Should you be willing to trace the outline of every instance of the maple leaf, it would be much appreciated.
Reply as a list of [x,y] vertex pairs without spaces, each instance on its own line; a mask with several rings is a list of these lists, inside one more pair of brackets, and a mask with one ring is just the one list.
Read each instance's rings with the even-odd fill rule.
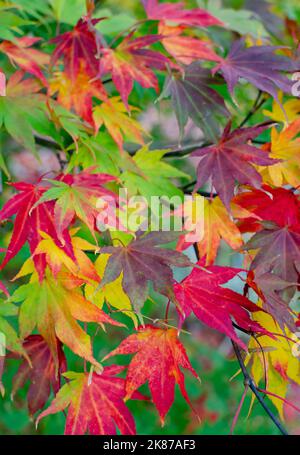
[[246,49],[244,38],[234,42],[228,55],[225,59],[214,68],[214,72],[221,71],[227,83],[230,93],[233,93],[234,89],[240,78],[245,79],[262,91],[269,94],[279,102],[277,93],[279,89],[287,93],[291,92],[292,83],[282,72],[295,72],[295,67],[292,61],[288,57],[274,54],[274,51],[281,48],[274,46],[253,46]]
[[290,298],[289,293],[285,292],[291,287],[291,284],[272,273],[253,274],[253,271],[249,271],[247,278],[247,284],[254,290],[261,300],[263,308],[269,313],[270,313],[284,332],[286,326],[291,331],[295,332],[295,324],[292,312],[288,305]]
[[[4,334],[5,338],[5,346],[8,350],[24,355],[28,361],[28,357],[16,332],[7,320],[6,318],[16,316],[18,313],[18,308],[10,302],[6,301],[0,300],[0,333]],[[2,345],[3,341],[1,340],[1,350],[3,350],[4,346]],[[1,390],[1,380],[0,382],[0,392]]]
[[[264,336],[260,336],[257,341],[251,336],[248,348],[250,355],[246,358],[246,362],[251,372],[254,381],[258,384],[262,381],[266,381],[263,388],[268,391],[282,398],[285,398],[288,390],[288,384],[292,381],[300,385],[299,366],[299,359],[293,355],[291,339],[297,340],[289,330],[286,334],[280,330],[272,317],[264,312],[260,312],[255,315],[255,320],[266,328],[271,333],[275,333],[281,335],[274,338]],[[275,396],[267,395],[277,408],[281,418],[283,418],[283,406],[284,402]]]
[[[275,122],[280,122],[286,125],[293,122],[299,118],[300,108],[300,99],[290,99],[283,103],[283,95],[281,91],[278,96],[280,104],[275,100],[274,100],[271,111],[267,109],[263,110],[263,114],[268,117]],[[284,112],[282,109],[281,104],[283,106]]]
[[120,177],[124,187],[128,190],[128,195],[133,195],[140,194],[150,201],[152,196],[163,196],[170,197],[178,195],[182,197],[182,191],[175,186],[171,179],[189,177],[188,175],[173,166],[167,162],[162,160],[164,156],[169,150],[150,150],[148,145],[146,145],[139,149],[132,158],[125,155],[120,165],[123,171]]
[[101,283],[101,287],[115,280],[123,273],[122,287],[129,298],[134,308],[139,312],[148,295],[148,283],[152,282],[155,291],[161,293],[169,298],[173,298],[173,273],[170,266],[179,267],[190,267],[193,265],[186,256],[178,252],[160,247],[173,241],[178,237],[178,234],[173,232],[151,232],[145,235],[143,232],[136,232],[136,239],[130,242],[127,246],[109,247],[101,248],[101,252],[111,254],[106,267]]
[[258,250],[251,264],[251,270],[255,270],[258,275],[265,273],[273,273],[283,280],[295,285],[299,279],[300,267],[300,237],[299,228],[293,227],[284,226],[284,228],[273,223],[264,224],[264,229],[258,232],[244,245],[243,249],[247,251],[252,250]]
[[278,161],[268,157],[268,155],[247,142],[253,139],[259,135],[269,127],[265,124],[248,128],[241,128],[231,131],[231,122],[229,122],[226,127],[220,139],[216,144],[194,151],[191,156],[202,157],[197,169],[197,183],[195,189],[196,190],[204,185],[211,176],[212,183],[219,195],[226,208],[230,211],[230,203],[234,194],[235,182],[243,184],[250,184],[255,187],[260,187],[262,182],[262,177],[255,169],[252,164],[272,165],[278,162]]
[[[23,100],[28,101],[33,98],[34,95],[41,90],[42,86],[40,82],[36,79],[30,78],[25,78],[25,72],[21,70],[18,70],[10,76],[7,82],[7,90],[6,97],[10,97],[10,102],[15,98],[23,97]],[[19,102],[20,105],[20,99]]]
[[[203,234],[202,238],[196,243],[200,258],[206,257],[205,265],[211,265],[217,257],[218,250],[222,239],[235,250],[241,247],[243,243],[241,234],[238,228],[230,217],[225,207],[218,196],[212,199],[203,198],[205,197],[196,194],[197,199],[202,199],[204,208],[204,212],[200,216],[204,218]],[[192,244],[184,241],[185,236],[183,236],[178,245],[177,249],[181,250],[186,248]]]
[[56,394],[60,387],[60,375],[66,371],[66,359],[60,343],[58,342],[57,350],[58,354],[58,370],[57,372],[54,360],[48,345],[41,335],[32,335],[24,340],[23,345],[31,362],[31,366],[27,361],[23,360],[16,374],[13,379],[12,399],[18,390],[24,387],[28,380],[30,383],[27,398],[29,412],[31,416],[44,407],[49,397],[52,389]]
[[0,51],[4,52],[9,58],[12,63],[16,63],[20,68],[26,72],[35,76],[43,82],[43,84],[47,86],[48,84],[47,80],[41,70],[43,67],[49,63],[49,56],[41,51],[31,48],[32,45],[40,41],[40,38],[30,37],[24,37],[13,40],[14,42],[7,41],[3,41],[0,45]]
[[226,243],[229,244],[232,249],[236,250],[242,246],[243,242],[240,232],[226,210],[219,197],[217,197],[212,200],[206,199],[204,201],[204,234],[203,238],[197,245],[200,257],[206,257],[206,265],[212,264],[216,258],[221,239],[225,240]]
[[272,129],[271,136],[271,144],[266,144],[262,147],[272,158],[280,160],[279,162],[272,167],[265,169],[258,169],[260,170],[264,180],[267,183],[273,184],[279,187],[287,183],[288,183],[296,188],[300,185],[300,154],[299,152],[300,138],[296,137],[300,131],[300,117],[280,132],[277,131],[275,127]]
[[[85,253],[84,251],[92,251],[95,253],[99,248],[82,238],[76,235],[78,229],[74,229],[70,231],[70,239],[74,254],[74,260],[67,255],[62,249],[58,247],[50,236],[42,232],[41,233],[41,240],[36,249],[33,255],[45,254],[46,262],[55,278],[59,273],[59,278],[63,280],[65,286],[72,286],[72,282],[77,283],[79,282],[84,283],[97,283],[100,279],[95,268],[93,263]],[[17,277],[22,276],[22,268]]]
[[222,26],[224,24],[222,22],[213,16],[204,9],[196,8],[189,10],[184,9],[184,2],[170,3],[159,3],[158,0],[142,0],[148,18],[152,20],[163,20],[169,22],[174,22],[180,24],[187,24],[185,25],[204,27],[216,25]]
[[107,323],[118,326],[122,326],[122,324],[116,322],[90,302],[85,299],[79,290],[65,288],[59,281],[54,279],[47,270],[43,282],[39,282],[36,274],[33,274],[29,283],[21,286],[16,290],[11,298],[12,302],[22,302],[19,314],[19,319],[20,335],[22,339],[28,337],[36,327],[47,343],[55,360],[55,364],[58,365],[58,357],[56,337],[64,344],[70,348],[73,352],[89,361],[94,365],[99,367],[98,363],[93,357],[90,338],[77,322],[76,319],[85,322],[96,322],[101,325]]
[[34,206],[38,208],[40,205],[50,201],[55,201],[54,210],[54,218],[58,237],[63,244],[64,239],[63,236],[65,231],[72,222],[75,216],[79,218],[82,222],[86,224],[92,233],[94,234],[96,218],[100,211],[97,207],[97,199],[106,196],[116,199],[116,195],[102,186],[105,184],[114,181],[116,177],[106,174],[95,174],[91,173],[92,169],[86,169],[75,175],[69,174],[65,174],[58,176],[56,180],[50,180],[53,187],[47,190],[38,200]]
[[217,115],[227,118],[229,114],[223,99],[210,85],[219,84],[217,79],[212,77],[210,71],[202,67],[199,62],[195,62],[185,68],[184,75],[179,72],[166,80],[165,86],[160,98],[171,96],[173,109],[174,109],[179,127],[181,140],[183,137],[185,127],[189,118],[198,126],[202,129],[209,139],[214,140],[219,133],[219,122],[217,119]]
[[[42,418],[50,414],[56,413],[69,407],[66,421],[65,430],[65,435],[81,435],[87,432],[91,435],[113,435],[117,434],[116,429],[118,428],[123,435],[132,435],[136,434],[134,418],[124,403],[125,391],[125,379],[114,377],[125,369],[121,366],[113,365],[105,368],[101,374],[93,373],[91,377],[88,373],[82,373],[68,372],[63,375],[70,381],[62,387],[52,402],[50,407],[40,414],[37,420],[37,425]],[[141,394],[136,393],[132,398],[141,399],[145,399]]]
[[[245,330],[256,332],[264,332],[264,328],[250,319],[249,312],[254,312],[259,311],[259,308],[247,298],[229,289],[219,286],[226,283],[235,277],[240,272],[244,270],[229,267],[213,266],[209,266],[205,270],[196,268],[181,282],[174,285],[174,292],[177,300],[182,310],[179,314],[181,323],[193,312],[197,318],[210,327],[228,336],[237,343],[244,349],[246,349],[245,345],[235,333],[232,323],[232,317],[237,324]],[[203,264],[204,260],[198,264]]]
[[5,392],[4,386],[2,382],[2,377],[4,369],[5,359],[5,351],[6,349],[18,354],[23,355],[27,362],[30,364],[30,360],[14,328],[10,324],[7,320],[7,317],[16,316],[18,313],[18,308],[10,302],[0,300],[0,335],[1,333],[0,342],[0,392],[3,397]]
[[[105,302],[127,316],[131,318],[136,328],[138,324],[138,320],[128,296],[125,293],[122,287],[123,274],[122,272],[117,279],[99,288],[100,279],[99,279],[97,283],[87,283],[85,287],[85,298],[98,306],[96,307],[102,308]],[[94,266],[100,278],[101,277],[104,275],[105,270],[109,256],[108,254],[100,254],[96,260]]]
[[180,368],[184,368],[190,371],[194,377],[198,378],[198,375],[191,365],[183,345],[178,338],[178,333],[176,329],[161,329],[151,325],[147,325],[141,327],[133,334],[128,337],[114,350],[105,357],[105,360],[115,355],[123,354],[135,354],[129,365],[126,377],[125,389],[126,393],[125,400],[131,398],[137,389],[148,381],[149,387],[153,401],[159,413],[162,425],[164,424],[165,417],[169,410],[174,400],[174,394],[175,384],[177,383],[183,396],[188,403],[192,406],[186,391],[184,381],[184,375]]
[[[67,254],[71,257],[73,257],[72,248],[69,247],[70,241],[69,235],[67,231],[62,232],[63,246],[58,239],[54,223],[53,207],[50,203],[40,204],[36,207],[34,207],[37,202],[45,191],[44,187],[23,182],[11,184],[19,192],[9,199],[0,211],[0,221],[6,220],[16,214],[12,235],[3,261],[1,265],[2,270],[6,265],[18,252],[27,240],[32,254],[34,253],[41,239],[41,231],[45,232],[55,240],[57,244],[62,246]],[[36,267],[39,270],[40,278],[42,278],[45,265],[45,258],[42,256],[36,256],[34,259]]]
[[116,49],[102,48],[101,71],[102,74],[112,73],[112,79],[127,109],[129,109],[128,102],[128,97],[132,90],[134,81],[137,81],[142,87],[147,88],[154,87],[158,92],[158,84],[157,79],[151,68],[165,70],[166,66],[170,63],[167,57],[158,52],[145,48],[161,40],[161,35],[150,35],[131,39],[134,32],[131,32],[117,47]]
[[[299,277],[300,263],[300,245],[299,224],[288,225],[288,218],[279,226],[272,222],[262,223],[263,230],[259,232],[245,245],[244,250],[258,249],[258,252],[251,264],[251,271],[255,274],[254,278],[251,273],[248,274],[248,283],[255,291],[261,299],[263,303],[263,307],[273,316],[281,328],[285,331],[285,326],[291,330],[295,329],[292,312],[289,306],[289,302],[295,293]],[[277,211],[275,207],[274,213],[278,219]],[[291,221],[293,221],[294,214],[292,214]],[[299,213],[296,213],[296,217],[299,218]],[[287,204],[287,216],[289,208]],[[293,206],[289,199],[292,210]],[[283,219],[280,215],[279,220]]]
[[212,47],[212,43],[190,36],[183,36],[182,33],[186,30],[186,26],[180,26],[172,27],[160,22],[158,31],[162,36],[161,41],[168,53],[178,62],[188,65],[197,60],[205,60],[217,62],[220,61],[220,57],[215,53]]
[[[123,147],[124,136],[140,144],[144,144],[143,135],[145,132],[140,124],[136,120],[129,116],[125,106],[122,102],[119,97],[112,97],[106,102],[104,102],[94,108],[94,119],[96,130],[97,132],[103,124],[118,146],[121,151]],[[130,106],[132,111],[137,110],[137,109]]]
[[[234,216],[239,219],[238,226],[241,232],[255,232],[263,229],[263,225],[260,220],[275,222],[279,227],[290,226],[295,226],[300,225],[300,201],[298,195],[292,191],[284,188],[273,188],[267,185],[263,185],[262,190],[254,189],[250,189],[239,194],[233,199],[233,204],[237,206],[233,211]],[[248,211],[247,217],[243,214],[239,213],[239,206]]]
[[91,79],[86,70],[86,65],[82,65],[80,69],[73,80],[64,72],[59,72],[55,73],[54,77],[49,84],[49,94],[53,95],[57,92],[57,101],[65,108],[69,110],[74,109],[75,113],[82,117],[84,120],[93,125],[94,124],[93,117],[93,97],[97,98],[103,101],[107,99],[107,94],[100,80],[91,80]]
[[20,70],[15,72],[8,80],[6,90],[6,95],[0,97],[0,126],[4,126],[7,131],[17,142],[22,144],[27,149],[36,154],[35,141],[32,126],[28,118],[28,112],[34,112],[41,113],[40,108],[41,105],[40,100],[41,95],[37,93],[42,87],[40,82],[31,78],[23,79],[24,72]]
[[61,57],[63,57],[65,71],[72,81],[76,81],[77,74],[80,70],[81,62],[84,61],[89,75],[91,78],[99,75],[99,61],[96,57],[99,52],[99,38],[96,34],[93,28],[101,19],[93,19],[83,18],[78,21],[73,30],[60,35],[52,39],[50,42],[56,44],[56,48],[51,57],[51,66],[54,66]]

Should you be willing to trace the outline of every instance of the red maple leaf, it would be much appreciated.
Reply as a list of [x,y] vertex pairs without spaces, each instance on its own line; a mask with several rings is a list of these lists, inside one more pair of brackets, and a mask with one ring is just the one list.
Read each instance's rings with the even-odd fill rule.
[[[69,407],[66,421],[65,432],[66,435],[81,435],[87,432],[92,435],[115,435],[117,427],[123,435],[132,435],[136,434],[134,418],[124,403],[125,393],[125,379],[114,377],[125,369],[121,366],[113,365],[105,368],[101,374],[93,373],[94,374],[69,372],[64,375],[70,381],[61,388],[48,409],[41,413],[37,420],[37,425],[40,419],[50,414],[56,413]],[[131,398],[140,399],[144,399],[143,395],[137,393]]]
[[238,226],[241,232],[255,232],[264,228],[260,220],[267,221],[271,221],[282,227],[287,226],[300,226],[300,200],[297,194],[290,190],[283,188],[273,188],[267,185],[263,185],[262,190],[254,189],[249,189],[249,191],[242,192],[233,199],[233,203],[249,211],[249,217],[239,217],[238,211],[235,218],[240,218]]
[[[65,230],[62,235],[64,242],[64,246],[59,240],[56,232],[54,216],[54,206],[52,202],[47,202],[34,207],[37,202],[45,191],[47,189],[42,186],[21,182],[11,184],[19,192],[9,199],[0,211],[0,222],[12,217],[16,214],[12,235],[3,261],[1,265],[2,270],[6,265],[18,252],[28,240],[31,253],[33,254],[41,239],[40,231],[46,233],[55,240],[58,246],[63,247],[64,251],[71,257],[74,258],[70,237],[68,232]],[[34,257],[35,265],[40,275],[42,279],[46,264],[44,255],[38,255]]]
[[117,88],[125,105],[128,109],[128,97],[132,90],[134,81],[140,83],[142,87],[147,88],[153,87],[158,91],[158,84],[157,79],[151,68],[155,68],[161,70],[165,70],[167,64],[171,64],[167,57],[156,51],[150,49],[146,49],[146,47],[161,40],[162,35],[154,35],[139,37],[132,40],[133,31],[120,43],[116,49],[102,48],[100,52],[104,55],[101,60],[101,74],[111,72],[113,81]]
[[189,10],[184,9],[184,2],[170,3],[159,3],[158,0],[142,0],[145,10],[149,19],[154,20],[161,20],[174,22],[178,24],[187,24],[185,25],[204,27],[216,25],[224,25],[221,21],[213,16],[205,10],[198,8],[196,8]]
[[32,49],[31,46],[41,40],[41,38],[32,37],[28,37],[16,38],[14,42],[7,41],[3,41],[0,45],[0,51],[4,52],[9,58],[11,62],[16,64],[23,70],[35,76],[42,81],[44,85],[48,85],[47,80],[42,72],[41,68],[48,64],[50,59],[48,55],[36,49]]
[[188,369],[197,379],[199,377],[190,363],[185,350],[178,338],[178,334],[176,329],[161,329],[151,325],[147,325],[139,328],[136,332],[125,339],[118,347],[105,357],[105,360],[115,355],[122,354],[135,354],[129,365],[127,373],[125,386],[126,394],[125,399],[129,399],[135,392],[140,387],[147,381],[148,381],[151,394],[155,405],[159,413],[162,424],[174,400],[174,396],[175,382],[179,385],[182,394],[188,403],[191,404],[186,391],[184,381],[184,375],[180,368]]
[[[237,343],[244,349],[247,349],[245,345],[236,334],[233,327],[232,318],[243,329],[249,331],[266,333],[264,329],[250,318],[249,312],[253,312],[260,311],[260,308],[244,296],[230,289],[221,287],[221,285],[226,283],[235,277],[240,272],[244,270],[229,267],[209,266],[206,270],[195,268],[182,282],[175,284],[174,289],[175,295],[182,311],[179,313],[180,317],[181,323],[193,312],[197,318],[210,327],[228,336]],[[203,265],[204,261],[200,261],[199,265]]]
[[160,22],[158,31],[162,36],[161,42],[169,53],[176,61],[184,64],[185,65],[190,65],[193,61],[202,60],[214,61],[215,62],[221,60],[219,56],[215,53],[211,42],[202,40],[197,37],[185,36],[182,33],[188,28],[184,25],[178,26],[171,26],[167,25],[163,22]]
[[65,174],[59,175],[56,179],[51,181],[53,187],[44,192],[40,199],[36,202],[35,207],[38,207],[50,201],[54,206],[54,219],[57,235],[61,242],[64,243],[64,233],[73,221],[76,216],[88,226],[92,233],[95,231],[95,225],[97,217],[100,211],[97,207],[97,199],[106,196],[116,199],[116,195],[111,191],[102,186],[117,179],[115,177],[107,174],[91,174],[92,168],[83,171],[75,175],[69,174]]
[[57,46],[51,57],[51,66],[55,65],[58,60],[63,57],[65,67],[65,71],[72,81],[75,81],[78,73],[80,69],[81,61],[85,62],[88,73],[91,77],[96,77],[99,72],[99,61],[96,57],[99,51],[99,46],[98,37],[93,27],[102,19],[96,19],[90,20],[83,18],[78,21],[73,30],[60,35],[51,40],[50,42],[56,44]]
[[34,415],[39,410],[43,408],[49,397],[52,389],[56,394],[60,387],[60,375],[66,371],[66,359],[60,342],[57,339],[58,368],[58,372],[56,367],[55,362],[48,345],[41,335],[32,335],[25,339],[23,346],[27,353],[31,363],[24,359],[21,364],[16,375],[13,377],[13,384],[12,397],[18,390],[23,388],[27,381],[31,381],[27,395],[28,407],[30,415]]

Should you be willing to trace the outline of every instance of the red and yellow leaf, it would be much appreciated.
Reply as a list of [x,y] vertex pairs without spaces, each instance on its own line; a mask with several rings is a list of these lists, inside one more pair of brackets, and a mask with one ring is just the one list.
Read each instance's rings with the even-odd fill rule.
[[[91,435],[116,435],[118,427],[122,435],[132,435],[136,434],[134,418],[124,403],[125,393],[125,380],[114,376],[123,371],[124,367],[113,365],[114,366],[105,367],[101,374],[95,373],[90,374],[70,372],[63,374],[70,381],[62,387],[54,399],[50,407],[40,414],[37,420],[37,425],[43,417],[65,410],[68,406],[68,411],[65,428],[65,435],[81,435],[87,432]],[[143,395],[136,394],[132,398],[143,399]]]

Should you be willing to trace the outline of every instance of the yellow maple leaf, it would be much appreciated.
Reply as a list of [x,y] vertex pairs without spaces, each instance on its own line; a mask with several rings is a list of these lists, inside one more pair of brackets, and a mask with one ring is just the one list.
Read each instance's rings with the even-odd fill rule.
[[[54,276],[60,275],[61,280],[65,286],[70,288],[75,287],[81,282],[95,283],[99,283],[100,279],[99,275],[98,275],[93,263],[85,253],[84,251],[91,251],[96,252],[98,247],[80,237],[76,236],[78,229],[72,229],[70,232],[74,255],[75,260],[68,256],[64,250],[58,247],[52,238],[43,232],[40,233],[42,238],[33,255],[42,254],[46,254],[46,261]],[[27,266],[25,262],[24,267],[29,267]],[[21,272],[19,272],[18,277],[19,277]]]
[[[285,124],[293,122],[300,117],[300,99],[290,99],[283,104],[284,112],[281,106],[274,100],[271,111],[267,110],[263,110],[263,114],[276,122],[280,122]],[[281,92],[279,95],[279,100],[281,103],[283,99],[283,95]]]
[[100,80],[92,80],[81,63],[80,70],[76,75],[76,78],[74,82],[65,72],[56,72],[50,81],[49,86],[49,93],[51,96],[57,93],[57,101],[68,110],[74,109],[75,113],[82,117],[86,122],[93,124],[93,97],[97,98],[104,101],[108,98],[103,85]]
[[[138,319],[132,308],[132,306],[128,296],[125,293],[122,286],[123,274],[122,272],[119,277],[114,281],[107,284],[101,288],[96,284],[92,284],[90,283],[85,286],[85,295],[87,299],[96,305],[101,309],[106,301],[112,306],[132,319],[132,320],[136,328],[138,325]],[[95,263],[95,267],[98,274],[102,277],[104,273],[109,256],[108,254],[100,254]]]
[[[266,380],[266,384],[262,385],[264,389],[284,399],[287,395],[289,383],[292,381],[300,385],[300,366],[299,359],[293,355],[293,339],[297,340],[294,334],[288,331],[284,334],[274,320],[271,315],[263,312],[257,312],[255,315],[255,320],[271,333],[278,334],[277,339],[273,339],[268,336],[260,336],[257,340],[251,336],[248,348],[249,354],[245,362],[249,368],[254,381],[258,384],[262,381]],[[268,395],[270,399],[277,408],[281,418],[284,419],[283,410],[284,401],[274,396]]]
[[[140,144],[144,144],[143,135],[145,132],[139,122],[130,116],[125,106],[119,97],[113,97],[108,100],[95,107],[93,116],[97,132],[103,124],[107,129],[109,133],[117,144],[121,151],[123,147],[124,137],[135,141]],[[138,110],[130,105],[131,111]]]
[[282,160],[278,163],[267,167],[259,167],[265,183],[281,187],[285,184],[289,184],[295,188],[300,185],[300,138],[296,137],[300,130],[300,117],[280,132],[278,132],[276,128],[272,128],[271,137],[270,151],[270,157],[272,158]]

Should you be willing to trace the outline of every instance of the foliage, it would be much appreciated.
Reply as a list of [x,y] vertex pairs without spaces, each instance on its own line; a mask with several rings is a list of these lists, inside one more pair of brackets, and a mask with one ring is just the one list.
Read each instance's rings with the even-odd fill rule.
[[[41,433],[89,434],[182,433],[224,433],[230,417],[240,433],[277,432],[266,416],[261,428],[262,408],[254,406],[255,394],[246,396],[249,385],[266,404],[268,414],[278,428],[280,419],[292,431],[299,432],[299,417],[289,420],[289,410],[299,411],[300,389],[299,349],[300,201],[300,102],[293,96],[298,86],[300,14],[297,2],[246,1],[193,0],[165,2],[157,0],[125,1],[116,7],[111,1],[15,0],[0,3],[0,163],[2,182],[1,232],[0,373],[1,407],[12,410],[17,421],[8,423],[0,413],[0,432]],[[237,418],[244,415],[247,397],[249,401],[249,423]],[[242,393],[243,382],[227,382],[242,372],[246,390]],[[161,204],[155,214],[151,202],[158,199]]]

